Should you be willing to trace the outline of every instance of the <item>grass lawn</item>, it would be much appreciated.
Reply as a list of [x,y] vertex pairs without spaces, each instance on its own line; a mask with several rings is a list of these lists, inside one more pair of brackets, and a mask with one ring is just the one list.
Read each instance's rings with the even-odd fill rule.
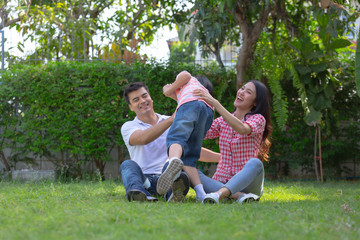
[[192,189],[184,203],[168,203],[161,199],[158,203],[148,203],[128,202],[125,198],[125,192],[121,183],[116,181],[94,182],[53,183],[49,182],[25,183],[2,181],[0,185],[0,239],[145,239],[342,239],[360,239],[360,182],[327,182],[323,184],[315,182],[266,182],[263,196],[259,203],[241,205],[234,203],[225,203],[218,205],[203,205],[195,201],[195,194]]

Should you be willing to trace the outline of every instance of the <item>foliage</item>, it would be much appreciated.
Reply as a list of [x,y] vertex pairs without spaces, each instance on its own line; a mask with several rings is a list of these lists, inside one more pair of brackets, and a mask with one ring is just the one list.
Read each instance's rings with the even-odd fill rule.
[[[284,92],[285,91],[281,85],[281,81],[287,73],[284,67],[285,66],[289,65],[289,59],[285,52],[278,49],[274,49],[276,44],[269,42],[267,36],[263,36],[260,40],[260,45],[255,53],[254,64],[252,64],[248,74],[254,76],[253,78],[262,80],[263,82],[267,84],[272,94],[272,105],[273,115],[276,121],[275,122],[280,129],[284,129],[288,118],[288,101],[286,96]],[[275,52],[280,54],[274,54],[275,50],[278,50]]]
[[356,50],[355,69],[355,73],[357,88],[357,92],[360,97],[360,44],[358,44],[360,41],[360,25],[359,27],[358,36]]
[[[298,95],[301,99],[305,114],[305,121],[309,124],[314,124],[319,122],[330,107],[334,96],[333,90],[340,86],[339,80],[334,77],[337,73],[336,66],[337,53],[340,49],[348,47],[351,43],[345,36],[351,36],[354,32],[352,25],[358,16],[356,9],[357,5],[353,5],[346,1],[280,1],[276,0],[272,1],[210,1],[195,1],[192,14],[194,29],[191,33],[196,37],[203,48],[210,48],[216,43],[220,43],[219,47],[225,41],[238,43],[239,51],[236,67],[237,75],[237,89],[247,79],[256,78],[261,79],[268,84],[273,94],[273,106],[277,122],[282,129],[286,125],[288,104],[280,83],[281,79],[290,72],[294,86],[298,89]],[[217,19],[217,24],[212,22]]]
[[[109,151],[116,143],[121,144],[119,133],[120,127],[127,112],[126,105],[121,101],[120,93],[124,85],[128,82],[126,78],[127,67],[123,65],[114,65],[101,63],[85,64],[71,62],[69,63],[53,63],[37,67],[21,66],[3,73],[0,88],[0,97],[3,104],[10,104],[7,108],[3,109],[3,115],[6,122],[2,122],[2,128],[10,130],[2,132],[3,146],[13,148],[14,154],[26,158],[30,152],[35,156],[42,156],[54,161],[56,166],[70,165],[78,170],[84,161],[109,161]],[[53,154],[61,153],[61,160]],[[64,159],[64,154],[69,155],[69,159]]]
[[2,0],[0,3],[0,30],[2,30],[7,27],[11,26],[21,21],[26,18],[27,14],[29,13],[30,7],[32,3],[32,0]]
[[[35,56],[42,56],[43,59],[64,59],[62,58],[72,59],[76,58],[81,59],[88,59],[90,54],[89,49],[92,38],[99,27],[99,17],[101,13],[111,5],[115,1],[97,0],[85,1],[81,0],[76,2],[66,1],[34,1],[27,17],[21,22],[15,25],[16,29],[24,35],[25,41],[29,39],[38,45]],[[25,46],[20,42],[18,46],[19,51],[24,51]]]
[[[115,41],[122,41],[123,44],[132,39],[136,39],[141,42],[145,43],[151,43],[155,34],[159,28],[166,26],[171,26],[170,23],[173,23],[176,15],[181,15],[186,7],[185,3],[183,1],[169,0],[159,0],[155,1],[151,0],[138,0],[134,1],[128,1],[124,4],[122,0],[118,2],[121,7],[116,10],[115,14],[110,17],[105,23],[105,27],[110,27],[113,23],[115,26],[114,31],[108,31],[108,38],[114,38]],[[104,27],[102,30],[106,30]]]
[[135,61],[141,61],[143,57],[136,53],[138,50],[138,42],[136,41],[131,41],[133,40],[129,41],[129,45],[127,48],[122,45],[115,42],[114,42],[109,46],[107,45],[102,47],[98,57],[101,61],[110,62],[115,62],[119,63],[124,62],[128,64],[130,64],[134,62]]
[[[182,11],[185,6],[174,0],[159,1],[145,0],[128,1],[112,0],[95,0],[63,1],[58,0],[54,1],[34,1],[31,5],[29,13],[19,21],[10,25],[22,33],[25,39],[29,39],[37,45],[33,58],[38,58],[50,60],[55,59],[82,59],[84,60],[96,58],[107,53],[102,53],[104,47],[108,44],[112,43],[122,47],[121,51],[124,51],[128,47],[133,48],[130,43],[134,41],[138,42],[132,50],[133,54],[138,54],[140,46],[151,43],[154,35],[158,29],[170,24],[173,20],[172,16]],[[25,48],[24,43],[18,43],[18,49],[23,53]]]
[[[339,18],[339,13],[345,16],[347,16],[347,12],[334,6],[328,8],[325,15],[323,9],[314,9],[314,17],[316,21],[318,31],[314,29],[305,30],[302,36],[297,40],[292,42],[291,46],[300,54],[299,58],[300,62],[294,65],[301,83],[304,87],[306,92],[306,111],[305,121],[309,124],[315,124],[321,120],[325,110],[330,108],[332,100],[334,96],[334,89],[340,86],[339,80],[335,77],[337,70],[336,52],[340,49],[351,45],[350,41],[340,36],[346,33],[344,29],[347,24],[348,17],[344,16],[345,20]],[[313,31],[318,32],[318,38],[313,37]],[[314,25],[309,27],[315,28]]]
[[[190,43],[197,41],[203,57],[208,57],[211,53],[215,55],[219,66],[224,67],[220,54],[220,49],[224,46],[225,40],[227,44],[232,44],[231,40],[237,43],[239,39],[237,37],[239,33],[235,31],[230,31],[234,26],[234,21],[233,16],[224,14],[221,4],[216,1],[195,1],[193,8],[194,10],[189,18],[190,24],[190,30],[185,27],[189,25],[188,21],[185,22],[182,27],[184,30],[180,32],[190,39]],[[183,39],[181,35],[179,39]]]
[[[23,65],[3,73],[0,86],[1,112],[0,124],[2,131],[0,132],[1,150],[10,149],[10,156],[7,160],[12,169],[19,160],[33,165],[35,157],[43,157],[51,160],[57,165],[64,176],[79,176],[83,174],[81,167],[83,163],[97,161],[99,169],[105,166],[106,161],[111,161],[109,154],[110,149],[117,145],[123,145],[120,129],[122,123],[134,117],[134,113],[129,110],[122,98],[122,91],[125,84],[135,81],[145,81],[154,100],[155,111],[163,114],[172,115],[177,103],[161,94],[163,85],[173,81],[180,71],[186,70],[195,75],[206,75],[214,85],[214,95],[231,113],[236,92],[236,72],[222,69],[215,64],[203,67],[192,64],[182,64],[177,60],[166,63],[153,62],[145,63],[136,62],[131,65],[95,62],[91,63],[54,63],[33,67]],[[351,175],[357,174],[340,167],[347,162],[358,164],[359,159],[353,153],[358,152],[357,135],[358,124],[360,99],[355,91],[354,68],[351,53],[343,52],[337,65],[338,71],[336,76],[343,84],[335,90],[332,105],[323,124],[323,159],[326,177],[337,176],[344,173]],[[273,176],[291,175],[292,171],[300,167],[304,170],[304,176],[313,176],[313,163],[314,129],[303,122],[303,111],[302,102],[298,95],[297,89],[293,87],[290,71],[281,72],[279,67],[279,71],[265,72],[265,76],[280,78],[282,98],[288,100],[288,119],[283,127],[275,127],[273,132],[270,162],[266,164],[267,172]],[[215,151],[219,150],[216,140],[205,140],[204,146]],[[271,58],[271,55],[266,55],[276,66],[286,62],[280,58]],[[272,116],[278,121],[276,111]],[[270,84],[273,92],[276,87]],[[335,166],[339,171],[333,172]]]
[[161,94],[163,85],[173,81],[178,73],[185,69],[195,75],[206,75],[214,84],[216,96],[221,100],[231,103],[235,94],[235,87],[230,95],[231,101],[221,96],[226,89],[222,83],[229,82],[234,75],[222,73],[217,67],[213,68],[196,66],[192,64],[180,64],[176,62],[165,64],[150,62],[148,64],[137,62],[131,65],[99,62],[86,63],[66,62],[60,62],[36,66],[20,65],[5,72],[2,76],[0,88],[1,118],[0,122],[2,131],[0,132],[1,146],[0,151],[8,147],[12,153],[8,160],[13,168],[18,161],[34,162],[35,157],[44,157],[52,161],[64,175],[82,176],[81,164],[94,161],[102,174],[105,163],[110,160],[109,153],[114,146],[123,144],[120,130],[121,124],[135,116],[122,99],[123,88],[130,82],[143,81],[148,85],[155,102],[154,107],[156,112],[171,115],[176,108],[177,103]]
[[[359,122],[360,116],[360,98],[355,92],[354,69],[353,60],[354,56],[350,53],[344,52],[339,54],[338,71],[336,78],[342,82],[341,86],[335,89],[331,107],[326,113],[325,119],[322,123],[322,157],[324,172],[326,178],[345,176],[359,176],[355,166],[359,163],[359,159],[356,153],[360,150],[358,140],[360,126]],[[281,85],[284,90],[286,97],[291,103],[288,108],[289,117],[283,131],[276,127],[273,132],[270,162],[266,166],[269,176],[277,178],[281,176],[292,176],[296,169],[303,169],[300,178],[314,178],[314,142],[315,128],[306,125],[303,120],[303,111],[301,98],[297,98],[297,89],[293,87],[291,81],[288,81],[293,77],[289,74],[285,74],[289,79],[285,79],[281,80]]]
[[170,52],[169,62],[184,62],[188,63],[195,62],[195,45],[191,45],[191,43],[185,42],[172,42]]

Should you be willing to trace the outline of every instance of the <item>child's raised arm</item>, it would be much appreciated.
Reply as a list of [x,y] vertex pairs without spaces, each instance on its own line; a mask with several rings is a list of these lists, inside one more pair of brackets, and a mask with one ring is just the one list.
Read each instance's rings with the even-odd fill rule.
[[[184,85],[189,82],[191,78],[191,74],[190,73],[186,71],[182,71],[177,75],[176,79],[172,84],[168,84],[163,87],[163,92],[165,96],[170,97],[176,100],[176,90]],[[174,97],[175,95],[175,99]]]

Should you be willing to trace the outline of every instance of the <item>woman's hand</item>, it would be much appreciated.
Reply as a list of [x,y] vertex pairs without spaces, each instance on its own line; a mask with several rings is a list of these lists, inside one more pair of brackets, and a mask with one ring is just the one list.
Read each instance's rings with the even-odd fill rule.
[[219,104],[219,103],[216,99],[211,96],[211,94],[206,91],[205,91],[201,89],[197,89],[193,91],[194,96],[199,97],[199,98],[204,100],[205,101],[210,105],[214,107],[216,107],[215,105]]
[[240,134],[246,135],[247,134],[251,133],[251,129],[249,125],[243,122],[232,114],[219,103],[219,101],[212,97],[209,93],[205,91],[200,89],[197,89],[193,91],[194,96],[196,96],[204,100],[210,105],[214,107],[214,108],[234,130]]

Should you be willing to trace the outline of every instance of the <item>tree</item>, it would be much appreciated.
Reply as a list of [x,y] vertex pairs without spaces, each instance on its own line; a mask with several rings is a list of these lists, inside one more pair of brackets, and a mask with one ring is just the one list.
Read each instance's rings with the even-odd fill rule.
[[[92,43],[92,38],[99,27],[99,16],[114,3],[114,0],[93,0],[87,1],[83,0],[71,1],[59,1],[38,0],[33,2],[29,12],[28,17],[21,22],[16,24],[16,29],[25,36],[25,40],[28,39],[40,46],[37,48],[38,54],[49,60],[55,58],[60,60],[63,56],[69,59],[79,58],[88,59],[90,54],[89,50]],[[19,49],[21,50],[25,47],[19,42]]]
[[[222,42],[226,33],[225,41],[234,42],[234,33],[240,29],[237,36],[240,47],[236,65],[237,77],[237,89],[241,86],[246,79],[255,77],[260,78],[266,77],[274,96],[275,110],[278,114],[280,121],[280,126],[284,126],[287,117],[286,110],[287,104],[281,89],[280,80],[288,70],[293,75],[294,85],[299,91],[299,96],[303,101],[303,105],[306,112],[307,123],[321,118],[321,112],[330,106],[332,97],[331,90],[335,88],[337,83],[334,77],[337,71],[332,71],[332,59],[336,58],[337,49],[347,47],[351,43],[341,36],[351,31],[350,25],[355,19],[355,10],[347,1],[343,1],[307,0],[296,1],[262,0],[253,1],[245,0],[214,1],[209,0],[205,1],[195,1],[194,10],[203,18],[194,19],[198,28],[199,37],[210,35],[208,43],[200,39],[199,44],[207,44],[209,49],[214,43]],[[262,73],[251,74],[250,70],[256,56],[256,49],[260,47],[259,40],[269,49],[262,48],[262,52],[266,52],[266,58],[258,62],[254,68],[261,69]],[[218,31],[219,27],[211,20],[216,18],[221,15],[223,19],[233,19],[233,21],[221,21],[223,31]],[[304,66],[305,61],[307,65],[307,73],[299,66]],[[299,61],[299,65],[293,64],[294,60]],[[308,80],[300,80],[299,77],[307,78]],[[203,21],[202,25],[195,21]],[[228,32],[224,33],[227,28]],[[317,82],[322,85],[315,84]]]
[[[169,24],[174,14],[182,9],[183,5],[179,5],[175,0],[160,1],[146,0],[128,1],[114,0],[95,0],[57,1],[39,0],[33,3],[27,18],[16,24],[17,30],[23,34],[27,38],[37,43],[37,50],[36,55],[46,59],[79,59],[86,60],[92,57],[95,58],[100,54],[104,45],[112,43],[116,44],[121,47],[123,51],[129,46],[130,42],[135,40],[139,42],[136,46],[138,51],[141,45],[151,43],[153,36],[159,27]],[[94,35],[101,35],[100,44],[94,41]],[[18,49],[22,50],[24,47],[21,42]]]
[[221,48],[223,47],[225,42],[228,44],[234,43],[239,44],[239,40],[237,37],[240,31],[236,31],[234,25],[234,20],[232,15],[225,15],[219,8],[222,6],[216,1],[195,1],[191,15],[189,19],[185,24],[190,24],[192,26],[187,30],[185,26],[182,26],[185,36],[190,38],[190,46],[192,46],[194,41],[198,41],[198,45],[200,48],[203,57],[208,57],[211,53],[215,55],[217,61],[220,67],[224,68],[225,66],[222,60],[220,53]]
[[227,1],[223,3],[230,14],[234,15],[236,20],[236,24],[240,26],[241,32],[242,44],[240,48],[236,66],[237,74],[237,89],[245,82],[246,72],[256,47],[256,44],[263,30],[266,26],[268,22],[269,18],[275,11],[275,5],[276,1],[267,1],[263,0],[251,1]]
[[14,11],[14,7],[13,4],[14,6],[15,1],[7,0],[0,2],[0,16],[1,20],[0,25],[0,30],[15,24],[16,23],[21,21],[28,14],[32,1],[33,0],[20,0],[16,1],[18,6],[15,9],[18,11]]

